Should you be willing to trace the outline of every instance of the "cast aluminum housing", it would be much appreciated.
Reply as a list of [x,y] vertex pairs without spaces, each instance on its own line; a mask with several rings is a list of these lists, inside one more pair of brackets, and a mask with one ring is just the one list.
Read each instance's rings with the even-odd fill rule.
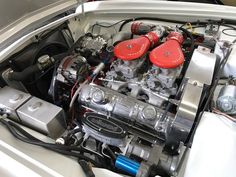
[[159,135],[161,139],[165,139],[166,134],[168,127],[173,120],[173,115],[168,113],[166,118],[162,121],[162,117],[164,110],[138,100],[130,96],[125,95],[117,92],[108,88],[92,84],[93,85],[87,85],[83,86],[78,99],[81,104],[92,110],[96,112],[106,114],[104,115],[116,117],[126,122],[138,124],[143,125],[159,133],[155,135]]

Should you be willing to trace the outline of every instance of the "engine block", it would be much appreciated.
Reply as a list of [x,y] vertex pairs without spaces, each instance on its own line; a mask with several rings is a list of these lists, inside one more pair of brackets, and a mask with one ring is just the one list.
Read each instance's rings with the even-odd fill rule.
[[104,87],[96,85],[85,85],[82,89],[79,98],[79,102],[83,105],[92,110],[99,113],[105,114],[108,116],[112,116],[118,118],[124,122],[135,125],[139,126],[143,126],[150,129],[155,131],[155,136],[161,136],[160,139],[165,139],[166,133],[168,130],[170,123],[174,120],[174,115],[168,113],[167,117],[163,120],[162,117],[164,110],[161,109],[154,106],[138,100],[130,96],[125,95]]

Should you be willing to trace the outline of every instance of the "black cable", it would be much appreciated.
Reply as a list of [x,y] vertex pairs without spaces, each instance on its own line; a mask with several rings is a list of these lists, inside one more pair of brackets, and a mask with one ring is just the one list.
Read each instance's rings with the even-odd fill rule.
[[201,112],[198,117],[197,121],[194,126],[188,142],[186,146],[188,148],[192,147],[191,146],[191,143],[193,139],[194,135],[199,124],[202,116],[204,112],[205,111],[206,111],[209,104],[211,100],[214,93],[215,89],[217,86],[220,79],[220,75],[222,74],[224,67],[227,62],[230,55],[232,51],[232,49],[230,49],[227,53],[223,60],[220,62],[219,66],[216,71],[216,75],[215,73],[216,78],[211,89],[209,93],[208,99],[207,99],[202,111]]
[[[153,17],[138,17],[136,18],[128,19],[124,21],[121,25],[119,29],[119,31],[122,31],[123,27],[127,24],[133,21],[142,20],[146,20],[161,21],[173,23],[177,23],[182,24],[184,25],[180,27],[182,27],[188,22],[184,21],[176,20],[165,19]],[[189,22],[193,25],[204,25],[208,23],[208,21],[204,22],[196,21],[192,22]],[[219,22],[218,20],[217,22]]]
[[[65,150],[70,151],[74,151],[88,153],[92,154],[97,155],[97,153],[94,153],[94,152],[84,148],[83,147],[71,146],[64,145],[58,144],[47,143],[40,140],[31,135],[19,126],[13,122],[9,121],[8,122],[9,124],[15,128],[21,133],[27,137],[28,138],[32,140],[34,140],[38,141],[43,144],[38,144],[41,146],[43,146],[53,148]],[[73,133],[69,135],[72,135],[76,133],[81,131],[83,129],[81,128],[76,128],[78,129],[74,129],[74,131],[71,132]]]
[[[192,22],[187,22],[181,25],[180,28],[182,28],[187,24],[191,24],[191,27],[194,28],[204,27],[208,24],[210,20],[206,21],[208,22],[202,22],[198,21]],[[217,23],[220,21],[216,21]]]
[[[190,23],[193,27],[194,28],[203,27],[207,25],[208,24],[216,24],[224,26],[228,26],[229,28],[229,24],[236,25],[236,21],[232,20],[225,19],[219,20],[212,20],[200,21],[188,22],[177,20],[172,20],[159,18],[151,17],[139,17],[135,18],[132,18],[124,20],[123,21],[124,21],[121,25],[119,29],[119,31],[122,31],[123,27],[127,24],[134,21],[141,20],[148,20],[159,21],[163,21],[172,23],[176,23],[183,24],[179,27],[182,28],[183,28],[185,24]],[[121,21],[118,22],[122,22],[122,20]],[[231,25],[230,27],[232,27]],[[195,25],[197,26],[194,26]]]
[[94,160],[88,157],[78,153],[72,152],[67,151],[59,149],[53,149],[47,148],[58,153],[60,153],[60,154],[69,156],[79,158],[77,159],[82,159],[92,163],[94,166],[98,167],[102,167],[102,165],[98,163]]
[[20,127],[16,124],[12,122],[8,121],[8,124],[12,126],[16,129],[23,135],[28,138],[35,141],[42,141],[38,139],[27,132],[25,131]]
[[[154,17],[138,17],[136,18],[124,19],[114,23],[110,25],[104,25],[97,23],[96,23],[90,27],[93,29],[91,31],[93,32],[94,27],[97,26],[103,27],[105,28],[109,28],[114,26],[122,22],[123,22],[120,27],[119,30],[120,31],[122,31],[123,27],[127,24],[134,21],[143,20],[148,20],[159,21],[163,21],[173,23],[177,23],[184,24],[180,27],[183,27],[187,22],[178,20],[174,20],[158,18]],[[205,25],[209,22],[204,22],[197,21],[193,22],[188,22],[191,23],[191,25],[197,25],[192,27],[194,28],[203,27],[205,27]],[[214,21],[218,23],[222,21]]]
[[181,23],[181,24],[186,22],[174,20],[170,20],[158,18],[152,17],[136,17],[138,18],[133,18],[125,20],[121,25],[119,29],[119,31],[122,31],[123,27],[127,24],[134,21],[143,20],[151,20],[160,21],[164,21],[176,23]]
[[36,37],[39,41],[49,37],[50,36],[54,33],[58,31],[61,31],[66,28],[68,29],[68,27],[66,23],[64,23],[59,26],[53,29],[48,29],[42,32],[41,34],[37,35],[36,36]]
[[[72,150],[76,151],[80,151],[87,152],[82,149],[78,147],[68,146],[63,145],[59,144],[55,144],[49,143],[44,142],[34,137],[27,132],[19,126],[16,124],[10,121],[6,121],[2,119],[0,119],[0,120],[3,124],[7,126],[7,127],[14,136],[18,139],[23,141],[24,142],[35,145],[41,146],[47,148],[52,148],[64,150],[70,151]],[[18,134],[16,130],[18,130],[22,135]],[[21,136],[24,135],[25,137]]]
[[114,152],[111,150],[109,146],[106,146],[107,151],[109,152],[110,156],[112,159],[113,160],[115,161],[116,160],[116,156]]
[[82,131],[82,127],[78,127],[80,128],[76,128],[70,131],[67,136],[70,137],[76,134],[77,133],[81,132]]
[[191,144],[193,140],[195,133],[200,122],[203,114],[207,108],[210,103],[212,99],[212,97],[220,79],[220,77],[223,71],[224,67],[227,62],[230,55],[232,51],[232,49],[230,49],[224,58],[220,63],[218,68],[216,70],[216,78],[209,93],[208,99],[207,99],[205,104],[201,112],[197,118],[197,121],[196,121],[189,138],[189,140],[186,144],[186,148],[181,159],[177,168],[177,171],[179,171],[181,167],[184,162],[184,160],[187,154],[188,154],[188,150],[191,148]]
[[235,35],[227,33],[226,31],[236,31],[236,28],[225,28],[227,29],[223,29],[222,32],[224,34],[228,36],[235,37],[236,37],[236,33]]
[[97,23],[96,23],[92,26],[98,26],[106,28],[109,28],[114,26],[122,22],[127,21],[124,19],[122,20],[121,20],[110,25],[104,25]]
[[78,160],[78,162],[83,170],[86,176],[87,177],[95,177],[95,174],[93,172],[91,167],[86,161],[82,160]]
[[[75,157],[89,161],[100,168],[101,165],[97,163],[97,162],[90,158],[81,154],[80,153],[83,152],[89,152],[84,149],[78,147],[68,146],[56,144],[42,142],[42,141],[34,137],[24,130],[21,127],[14,123],[10,121],[7,121],[3,119],[0,119],[0,122],[6,126],[13,136],[22,141],[26,143],[35,145],[43,147],[62,154]],[[72,150],[75,151],[79,151],[79,153],[71,152]],[[18,130],[22,135],[18,134],[16,130]],[[24,135],[25,137],[21,136]]]
[[[191,42],[190,50],[189,53],[188,58],[192,58],[191,57],[194,51],[194,39],[192,34],[187,30],[181,27],[179,29],[183,31],[186,35],[186,36],[190,38]],[[164,112],[161,117],[160,121],[164,121],[164,120],[166,117],[171,107],[172,103],[170,102],[168,102],[168,105],[166,107]]]
[[[189,22],[178,20],[173,20],[160,18],[152,17],[135,17],[137,18],[133,18],[125,19],[121,20],[113,24],[109,25],[94,24],[92,27],[96,26],[97,25],[102,27],[107,28],[114,26],[122,22],[123,22],[120,27],[119,30],[120,31],[122,31],[123,27],[127,24],[131,22],[137,21],[140,20],[145,20],[160,21],[173,23],[177,23],[182,24],[181,28],[182,27],[187,23],[190,23],[192,25],[196,25],[195,27],[193,26],[193,28],[202,27],[210,23],[213,24],[229,24],[236,25],[236,21],[234,20],[223,19],[221,20],[215,20],[197,21]],[[219,0],[217,1],[220,2]]]
[[[95,155],[97,155],[97,154],[92,152],[87,149],[80,147],[73,146],[69,146],[58,144],[47,143],[40,140],[36,138],[27,132],[19,126],[13,122],[9,121],[8,120],[8,124],[16,129],[23,135],[29,139],[32,140],[40,142],[38,145],[45,147],[55,148],[69,151],[73,151],[84,152],[91,153]],[[73,129],[75,130],[71,133],[75,133],[80,131],[83,129],[77,128],[79,129]],[[35,145],[37,145],[36,143]]]
[[200,25],[192,26],[193,29],[199,28],[203,28],[206,27],[206,23],[205,25]]
[[104,28],[108,28],[113,27],[118,24],[127,20],[124,19],[122,20],[121,20],[110,25],[104,25],[97,23],[96,23],[91,26],[92,30],[91,28],[91,33],[93,33],[95,25],[96,26],[103,27]]
[[181,27],[179,29],[185,33],[187,37],[189,37],[191,41],[190,51],[189,52],[189,57],[188,55],[189,59],[191,57],[193,53],[195,48],[194,45],[194,38],[191,32],[188,31],[188,30]]
[[89,162],[90,162],[97,167],[102,167],[102,165],[98,163],[94,160],[88,157],[78,153],[65,151],[57,149],[50,149],[61,154],[69,156],[76,157],[76,158],[85,160]]

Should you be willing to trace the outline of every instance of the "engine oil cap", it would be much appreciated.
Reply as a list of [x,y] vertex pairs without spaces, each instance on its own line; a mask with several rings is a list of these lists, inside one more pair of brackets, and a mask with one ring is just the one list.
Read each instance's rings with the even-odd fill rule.
[[156,118],[157,114],[156,109],[152,106],[148,105],[150,106],[146,106],[142,111],[142,115],[143,119],[148,120],[154,120]]
[[99,89],[95,90],[92,94],[92,100],[96,103],[101,103],[105,102],[105,94],[103,90]]

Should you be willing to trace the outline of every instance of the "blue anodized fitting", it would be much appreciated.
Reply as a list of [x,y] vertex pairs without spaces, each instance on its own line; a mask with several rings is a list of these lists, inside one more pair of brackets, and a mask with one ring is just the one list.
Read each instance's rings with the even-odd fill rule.
[[118,169],[123,170],[123,171],[128,173],[134,176],[136,176],[137,173],[139,169],[140,165],[141,164],[128,158],[124,156],[120,155],[118,156],[117,157],[117,158],[115,162],[115,167]]

